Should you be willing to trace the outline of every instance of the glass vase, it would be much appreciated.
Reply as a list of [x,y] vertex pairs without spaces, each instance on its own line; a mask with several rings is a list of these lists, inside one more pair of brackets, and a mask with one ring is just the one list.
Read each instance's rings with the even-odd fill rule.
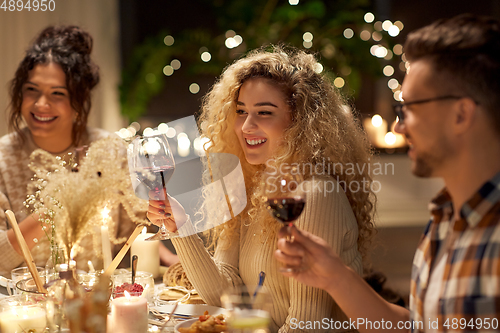
[[49,283],[50,281],[58,279],[59,275],[56,269],[57,265],[64,263],[65,259],[64,253],[64,249],[58,245],[52,244],[50,248],[50,254],[45,266],[46,278],[46,283]]

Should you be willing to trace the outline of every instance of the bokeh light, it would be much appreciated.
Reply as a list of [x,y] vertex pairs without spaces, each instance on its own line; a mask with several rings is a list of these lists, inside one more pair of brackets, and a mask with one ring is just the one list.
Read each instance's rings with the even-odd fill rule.
[[166,134],[168,130],[169,127],[168,124],[164,123],[160,123],[158,126],[158,130],[161,134],[162,133]]
[[376,31],[374,31],[371,36],[373,40],[378,42],[378,41],[382,40],[382,34],[380,32]]
[[393,50],[394,54],[399,55],[401,55],[403,52],[403,46],[400,44],[396,44],[393,48]]
[[393,55],[393,53],[390,49],[386,49],[387,51],[387,53],[385,57],[384,58],[385,60],[389,60],[392,59]]
[[322,72],[324,68],[322,64],[320,63],[316,63],[314,66],[314,70],[316,73],[320,73]]
[[172,60],[170,64],[174,70],[176,70],[180,69],[181,65],[181,62],[177,59],[173,59],[175,60]]
[[200,86],[196,83],[192,83],[189,87],[189,91],[193,94],[197,94],[200,90]]
[[364,19],[366,23],[372,23],[374,21],[375,17],[373,13],[369,12],[368,12],[364,15]]
[[350,28],[348,28],[344,30],[343,34],[345,38],[350,39],[354,36],[354,31]]
[[386,65],[383,69],[383,74],[386,76],[392,76],[394,73],[394,68],[390,65]]
[[174,70],[172,66],[170,65],[166,65],[163,69],[163,71],[164,75],[169,76],[171,76],[174,72]]
[[145,128],[143,132],[143,136],[149,136],[154,135],[155,131],[152,128],[148,127],[146,128]]
[[401,102],[402,100],[401,95],[402,97],[402,94],[400,90],[396,90],[393,94],[394,101],[395,100]]
[[168,35],[164,37],[164,44],[168,46],[170,46],[174,44],[174,38],[170,35]]
[[308,32],[305,32],[303,35],[303,40],[307,42],[311,42],[313,40],[313,36],[312,33]]
[[201,59],[203,62],[207,62],[211,60],[211,54],[208,52],[206,51],[201,54]]
[[169,138],[174,138],[176,135],[176,131],[174,127],[169,127],[166,133],[166,136]]
[[400,30],[396,25],[392,25],[388,30],[388,34],[392,37],[397,37],[395,36],[399,35]]
[[342,88],[345,84],[345,80],[341,77],[337,77],[334,81],[334,85],[338,88]]
[[363,30],[360,34],[360,38],[364,41],[368,41],[371,37],[371,33],[367,30]]
[[397,89],[399,87],[399,83],[397,79],[393,78],[388,81],[388,87],[391,89]]
[[390,20],[385,20],[382,24],[382,29],[386,31],[388,31],[393,24],[392,23]]

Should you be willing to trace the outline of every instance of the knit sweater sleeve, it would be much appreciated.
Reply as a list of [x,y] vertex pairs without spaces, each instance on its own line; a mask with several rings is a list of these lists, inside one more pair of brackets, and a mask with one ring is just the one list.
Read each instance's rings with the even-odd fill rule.
[[[333,249],[335,253],[341,257],[344,262],[358,273],[362,274],[362,265],[361,256],[357,248],[358,229],[356,220],[345,193],[335,180],[328,179],[308,181],[306,186],[307,198],[304,210],[296,224],[299,228],[310,232],[323,238]],[[290,279],[289,284],[290,303],[287,317],[284,325],[280,328],[279,332],[301,332],[300,323],[317,322],[324,324],[325,320],[330,324],[330,320],[339,321],[348,320],[332,298],[325,291],[303,285],[294,279]],[[309,332],[324,331],[325,326],[314,328],[310,327],[303,330]],[[327,328],[329,332],[335,331],[332,326]]]
[[[190,236],[184,237],[173,238],[172,241],[183,268],[187,276],[205,302],[210,305],[221,306],[220,298],[224,291],[230,286],[243,284],[238,270],[239,252],[239,235],[235,235],[230,250],[225,245],[225,241],[223,236],[219,242],[218,249],[213,257],[209,252],[208,252],[199,236],[195,234]],[[220,250],[221,248],[227,250]]]
[[25,214],[17,210],[12,204],[12,200],[17,203],[22,202],[25,196],[25,189],[26,185],[23,180],[23,165],[27,165],[28,161],[21,156],[24,155],[12,148],[11,136],[5,136],[0,139],[0,253],[2,253],[2,260],[0,260],[0,275],[10,277],[10,271],[14,268],[19,266],[24,260],[22,256],[15,251],[7,236],[7,230],[11,227],[7,223],[5,212],[11,209],[15,214],[16,218],[20,221],[25,218]]

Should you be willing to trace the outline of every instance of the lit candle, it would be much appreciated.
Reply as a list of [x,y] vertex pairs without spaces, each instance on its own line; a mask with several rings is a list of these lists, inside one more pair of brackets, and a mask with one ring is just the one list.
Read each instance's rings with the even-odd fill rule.
[[132,296],[125,290],[125,297],[121,297],[114,299],[113,298],[110,319],[110,325],[113,332],[127,333],[146,332],[148,328],[148,313],[147,300],[142,297]]
[[103,266],[104,270],[108,268],[111,263],[112,259],[110,239],[108,230],[107,221],[109,214],[110,210],[106,207],[102,210],[103,224],[101,227],[102,252],[103,254]]
[[139,234],[133,243],[131,247],[131,259],[135,254],[139,258],[137,266],[137,271],[144,271],[153,274],[153,278],[159,277],[159,268],[160,264],[159,253],[159,240],[150,241],[144,240],[154,235],[151,233],[146,233],[146,228],[144,228],[141,234]]
[[36,306],[20,306],[18,307],[14,307],[0,314],[0,331],[3,333],[31,332],[38,333],[45,332],[46,326],[46,314],[44,309]]
[[380,115],[376,114],[372,118],[368,118],[363,121],[363,125],[368,137],[374,146],[379,147],[385,147],[385,136],[387,132],[387,122]]

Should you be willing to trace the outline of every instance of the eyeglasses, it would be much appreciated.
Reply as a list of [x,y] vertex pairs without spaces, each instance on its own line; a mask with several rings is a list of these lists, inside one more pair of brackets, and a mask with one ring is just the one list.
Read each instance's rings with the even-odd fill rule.
[[445,95],[446,96],[442,96],[426,99],[402,103],[393,104],[393,110],[399,120],[399,123],[402,124],[404,120],[404,116],[403,107],[404,107],[416,104],[422,104],[437,101],[451,99],[456,99],[456,100],[464,98],[463,96]]

